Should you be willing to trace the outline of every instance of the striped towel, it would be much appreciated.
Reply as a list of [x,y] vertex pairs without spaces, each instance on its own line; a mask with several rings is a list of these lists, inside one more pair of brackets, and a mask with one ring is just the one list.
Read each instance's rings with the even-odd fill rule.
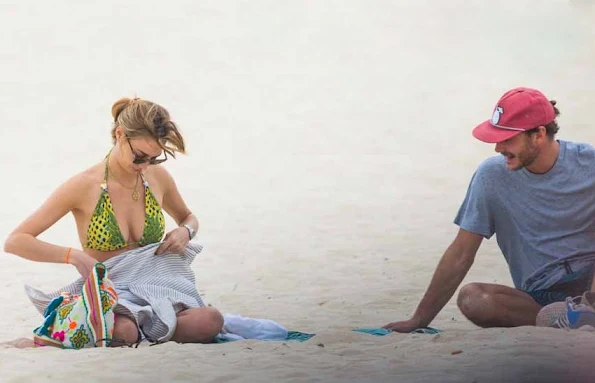
[[[122,314],[134,319],[147,340],[161,342],[170,340],[175,331],[177,320],[176,314],[185,309],[205,306],[197,290],[194,274],[190,267],[193,260],[203,250],[201,245],[190,242],[183,254],[165,254],[156,256],[154,253],[161,243],[152,244],[125,252],[103,263],[108,268],[109,276],[118,294],[118,304],[113,311],[118,314]],[[49,294],[25,285],[25,291],[36,308],[43,315],[44,310],[51,300],[65,291],[71,294],[80,294],[84,279],[80,278],[74,282]]]

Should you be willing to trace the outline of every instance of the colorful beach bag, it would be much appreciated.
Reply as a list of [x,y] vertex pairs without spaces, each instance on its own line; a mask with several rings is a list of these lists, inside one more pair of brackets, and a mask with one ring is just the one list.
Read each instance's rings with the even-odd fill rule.
[[34,343],[39,346],[51,346],[69,349],[78,349],[92,347],[107,347],[111,343],[114,329],[114,314],[113,310],[118,300],[117,294],[112,283],[108,278],[107,268],[101,263],[96,263],[89,276],[82,286],[80,295],[72,295],[66,292],[52,300],[44,311],[44,321],[42,325],[34,330]]

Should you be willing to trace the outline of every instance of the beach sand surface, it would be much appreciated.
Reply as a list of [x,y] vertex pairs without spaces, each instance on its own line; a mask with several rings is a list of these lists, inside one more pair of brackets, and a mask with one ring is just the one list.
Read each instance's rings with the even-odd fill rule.
[[[495,148],[472,139],[471,128],[490,117],[496,100],[510,87],[538,87],[561,108],[559,138],[595,143],[592,109],[595,104],[595,6],[593,1],[519,0],[493,3],[461,1],[171,1],[85,2],[14,0],[0,3],[0,101],[3,142],[0,235],[3,239],[67,178],[100,161],[110,148],[111,104],[121,96],[137,96],[166,105],[187,139],[188,155],[166,162],[184,198],[202,223],[196,239],[205,249],[192,265],[204,300],[225,313],[275,320],[292,330],[317,334],[305,343],[246,341],[205,345],[169,343],[153,347],[68,351],[0,346],[0,381],[4,383],[60,381],[187,382],[595,382],[595,333],[528,327],[509,329],[479,329],[462,317],[453,298],[431,324],[442,334],[396,334],[380,337],[350,331],[357,327],[378,327],[411,315],[429,283],[438,260],[458,230],[453,221],[474,170]],[[35,263],[7,254],[0,258],[0,342],[28,336],[43,320],[24,295],[24,283],[50,292],[78,277],[75,269],[68,265]],[[493,238],[484,242],[465,281],[512,284],[507,266]],[[47,242],[80,248],[73,220],[69,215],[39,237]]]

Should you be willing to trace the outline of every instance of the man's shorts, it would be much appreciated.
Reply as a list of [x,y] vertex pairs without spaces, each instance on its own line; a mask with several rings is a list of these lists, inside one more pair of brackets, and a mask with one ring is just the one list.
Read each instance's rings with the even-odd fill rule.
[[546,289],[531,291],[524,291],[528,294],[542,307],[554,302],[564,301],[566,297],[574,297],[582,295],[586,291],[590,290],[593,278],[593,267],[588,268],[573,272],[567,264],[567,269],[568,273],[559,281],[555,284]]

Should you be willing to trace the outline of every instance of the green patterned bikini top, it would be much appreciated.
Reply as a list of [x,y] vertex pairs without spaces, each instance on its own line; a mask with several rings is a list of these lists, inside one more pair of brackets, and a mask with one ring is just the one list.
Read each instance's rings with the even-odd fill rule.
[[[102,191],[87,229],[87,241],[85,247],[100,251],[111,251],[120,249],[129,245],[124,238],[117,222],[107,187],[109,153],[106,159],[104,182],[101,185]],[[163,238],[165,230],[165,219],[159,204],[151,192],[148,183],[141,175],[145,192],[145,216],[143,233],[141,239],[136,243],[129,243],[142,246],[153,243],[159,242]]]

